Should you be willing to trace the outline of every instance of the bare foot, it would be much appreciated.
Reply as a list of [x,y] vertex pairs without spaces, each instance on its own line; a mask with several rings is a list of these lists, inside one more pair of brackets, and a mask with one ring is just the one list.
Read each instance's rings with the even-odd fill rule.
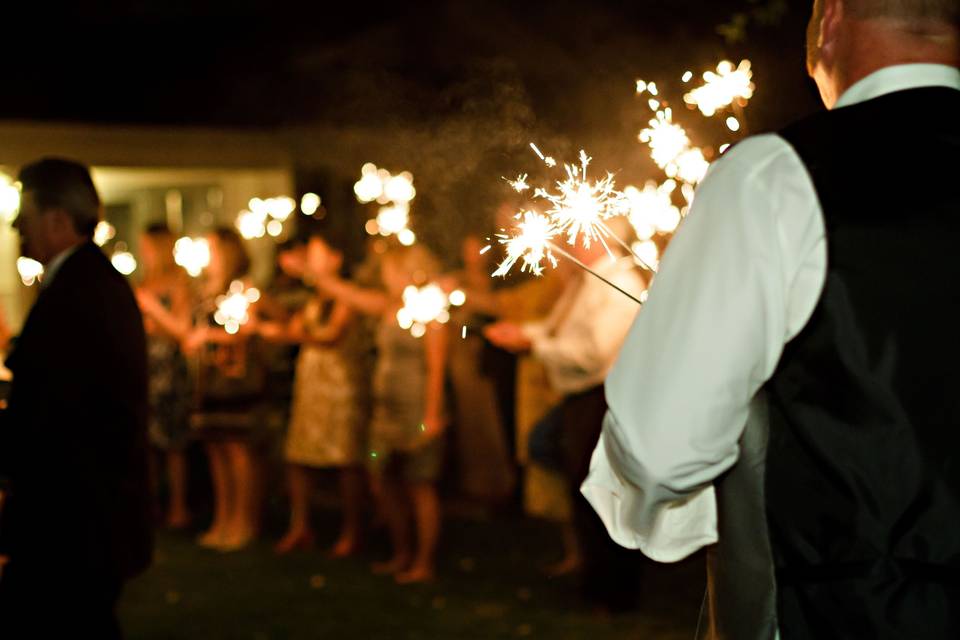
[[371,565],[371,571],[376,575],[390,575],[402,572],[409,566],[410,562],[409,558],[402,556],[395,556],[387,561]]
[[434,579],[434,573],[432,567],[424,566],[414,566],[408,570],[396,574],[395,579],[398,584],[419,584],[432,582]]
[[171,510],[167,516],[166,525],[168,529],[175,530],[181,530],[186,528],[190,525],[191,517],[188,511]]
[[219,527],[211,527],[212,528],[197,537],[197,542],[201,547],[210,548],[218,548],[225,542],[225,531]]
[[329,552],[329,556],[332,558],[343,558],[351,556],[357,552],[360,546],[359,542],[356,538],[348,536],[341,536]]
[[561,577],[579,572],[582,567],[582,559],[578,556],[566,556],[558,563],[548,566],[544,569],[544,573],[550,577]]
[[247,547],[254,540],[254,535],[252,531],[246,530],[236,530],[225,534],[220,545],[216,547],[217,550],[225,553],[239,551]]
[[308,530],[291,530],[274,546],[274,552],[280,555],[285,555],[297,550],[309,550],[313,548],[315,540],[314,534]]

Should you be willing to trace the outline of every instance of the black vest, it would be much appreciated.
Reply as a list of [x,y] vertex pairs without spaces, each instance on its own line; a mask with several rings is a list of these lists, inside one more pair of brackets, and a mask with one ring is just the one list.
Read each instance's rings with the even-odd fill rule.
[[944,88],[923,88],[894,93],[864,103],[816,115],[781,132],[808,169],[825,216],[828,262],[825,288],[808,325],[787,347],[767,387],[770,421],[765,482],[766,513],[776,579],[778,622],[783,640],[849,638],[889,639],[960,638],[960,91]]

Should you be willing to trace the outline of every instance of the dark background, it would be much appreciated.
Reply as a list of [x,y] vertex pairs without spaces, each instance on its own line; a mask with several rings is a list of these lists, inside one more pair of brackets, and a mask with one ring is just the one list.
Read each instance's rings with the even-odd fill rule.
[[[490,232],[492,211],[511,196],[499,176],[530,172],[536,181],[542,169],[526,146],[532,140],[560,160],[572,160],[582,147],[594,157],[594,169],[616,171],[620,185],[661,177],[635,136],[651,115],[634,90],[636,78],[656,81],[676,100],[682,96],[681,74],[689,68],[698,76],[724,58],[753,60],[758,91],[746,114],[750,133],[772,130],[821,107],[803,68],[803,41],[810,0],[488,1],[315,3],[309,6],[264,0],[226,3],[142,1],[39,7],[40,13],[9,17],[4,28],[6,58],[0,92],[0,119],[272,130],[293,153],[299,191],[320,190],[329,210],[357,209],[350,190],[363,161],[414,173],[419,194],[414,204],[414,228],[446,257],[456,254],[456,241],[466,231]],[[715,146],[729,138],[720,119],[708,120],[679,106],[678,120],[689,126],[698,145]],[[358,224],[352,213],[340,231],[356,235]]]

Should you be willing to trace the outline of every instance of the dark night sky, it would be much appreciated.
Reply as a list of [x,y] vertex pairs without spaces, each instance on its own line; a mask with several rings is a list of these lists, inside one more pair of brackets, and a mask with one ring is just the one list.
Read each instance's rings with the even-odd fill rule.
[[749,25],[746,42],[728,46],[715,30],[736,12],[755,10],[761,0],[548,1],[364,2],[315,5],[311,11],[265,0],[217,4],[144,0],[78,11],[54,24],[27,20],[23,29],[7,30],[7,62],[0,118],[261,127],[308,123],[369,125],[387,122],[422,123],[481,106],[495,83],[510,83],[538,123],[568,132],[612,127],[632,100],[631,82],[634,77],[674,77],[687,68],[702,70],[725,55],[753,57],[761,87],[777,78],[779,101],[759,93],[753,111],[762,128],[773,127],[817,107],[802,73],[802,28],[809,1],[793,0],[775,26]]
[[[638,184],[659,174],[636,138],[651,114],[634,90],[636,77],[658,81],[677,101],[685,90],[678,79],[687,68],[699,74],[724,58],[753,60],[758,90],[747,112],[750,132],[772,130],[821,107],[803,68],[803,41],[810,0],[526,0],[464,0],[452,2],[362,2],[314,5],[306,12],[277,0],[249,0],[217,5],[171,0],[140,0],[72,14],[65,20],[24,19],[5,32],[6,61],[0,91],[0,119],[199,126],[276,130],[290,145],[301,188],[319,190],[339,211],[357,207],[350,189],[363,160],[414,172],[418,187],[415,227],[451,255],[465,230],[489,228],[493,210],[510,195],[499,176],[538,170],[527,144],[533,139],[560,160],[569,161],[583,148],[595,158],[594,169],[616,171],[619,184]],[[681,107],[677,118],[692,130],[698,146],[715,146],[731,138],[719,119],[705,120]],[[745,38],[731,43],[717,31],[741,13]]]

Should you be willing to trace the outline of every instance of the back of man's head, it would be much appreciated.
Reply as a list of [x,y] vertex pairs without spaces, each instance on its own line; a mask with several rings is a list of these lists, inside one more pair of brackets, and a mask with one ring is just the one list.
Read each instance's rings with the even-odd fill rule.
[[927,21],[957,24],[960,20],[960,1],[956,0],[846,0],[845,4],[851,16],[862,19],[877,18],[887,18],[912,23]]
[[45,158],[22,167],[18,178],[24,193],[31,192],[39,210],[61,209],[71,217],[76,232],[83,236],[92,236],[100,219],[101,211],[101,201],[87,167],[75,161],[59,158]]

